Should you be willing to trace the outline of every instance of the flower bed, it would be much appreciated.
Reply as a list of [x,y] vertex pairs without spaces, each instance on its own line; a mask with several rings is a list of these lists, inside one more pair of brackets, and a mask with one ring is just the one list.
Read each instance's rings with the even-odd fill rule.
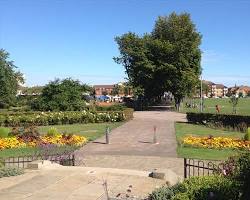
[[80,146],[86,143],[87,141],[86,137],[76,135],[58,134],[57,135],[51,136],[29,136],[25,137],[21,136],[4,138],[0,139],[0,150],[7,149],[17,148],[34,147],[38,147],[42,145],[47,145],[51,144],[53,145],[60,146],[69,145]]
[[250,150],[250,141],[247,141],[239,139],[223,137],[215,137],[209,136],[211,137],[201,137],[187,136],[189,137],[185,137],[183,141],[183,144],[197,147],[208,148],[226,148],[239,149]]

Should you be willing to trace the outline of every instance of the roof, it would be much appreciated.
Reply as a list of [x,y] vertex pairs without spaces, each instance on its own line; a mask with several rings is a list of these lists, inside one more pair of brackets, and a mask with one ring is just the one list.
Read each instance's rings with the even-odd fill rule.
[[237,86],[235,87],[236,86],[228,88],[232,91],[242,90],[240,91],[244,90],[245,92],[249,92],[250,91],[250,87],[248,86]]
[[210,81],[203,80],[202,82],[205,84],[209,85],[213,85],[214,83]]
[[94,88],[99,88],[112,89],[114,88],[114,85],[94,85]]
[[228,88],[222,84],[215,84],[216,86],[216,88],[221,89]]

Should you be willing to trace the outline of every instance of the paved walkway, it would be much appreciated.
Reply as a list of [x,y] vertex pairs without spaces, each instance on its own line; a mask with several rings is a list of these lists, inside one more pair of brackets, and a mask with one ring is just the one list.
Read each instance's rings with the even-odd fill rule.
[[[78,158],[82,158],[86,167],[64,167],[56,164],[46,165],[40,170],[29,170],[23,175],[15,177],[0,178],[0,200],[7,200],[11,199],[22,200],[60,200],[86,200],[106,200],[103,185],[103,180],[107,180],[109,193],[112,197],[125,195],[140,197],[144,197],[153,190],[168,182],[169,183],[176,180],[181,180],[176,175],[183,175],[183,159],[178,159],[176,152],[176,142],[174,126],[174,121],[185,121],[185,115],[166,111],[162,112],[151,111],[149,112],[135,112],[134,119],[112,131],[110,138],[111,145],[103,144],[105,141],[105,136],[93,142],[88,144],[78,151]],[[166,180],[155,179],[148,177],[149,173],[155,171],[166,173]],[[160,144],[153,144],[153,127],[156,126],[157,139]]]
[[49,166],[40,170],[27,170],[25,174],[15,177],[0,178],[0,199],[3,200],[107,200],[103,186],[104,180],[106,180],[108,192],[110,197],[114,197],[119,196],[124,198],[127,194],[131,197],[145,197],[153,190],[163,185],[166,181],[148,177],[149,172],[143,171],[124,170],[116,169],[109,169],[78,167]]
[[[106,167],[118,168],[137,169],[151,170],[155,168],[171,168],[176,172],[181,175],[183,170],[183,159],[178,159],[176,151],[177,146],[175,133],[174,122],[177,121],[185,121],[185,115],[180,113],[164,111],[143,111],[134,113],[134,119],[126,123],[112,131],[110,137],[110,144],[105,144],[105,136],[83,147],[78,153],[79,157],[83,157],[84,164],[87,166]],[[156,131],[158,144],[153,144],[153,138],[154,126],[156,126]]]

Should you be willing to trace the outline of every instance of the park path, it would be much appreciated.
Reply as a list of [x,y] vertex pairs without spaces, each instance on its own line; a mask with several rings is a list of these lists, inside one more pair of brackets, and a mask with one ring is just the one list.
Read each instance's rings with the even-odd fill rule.
[[[83,160],[84,166],[99,167],[122,168],[126,169],[149,170],[158,168],[173,169],[177,174],[182,174],[183,159],[178,159],[176,151],[177,146],[174,123],[176,121],[186,121],[186,115],[180,113],[165,111],[141,111],[134,113],[134,119],[113,130],[110,135],[110,144],[105,144],[105,136],[102,137],[86,145],[77,152],[77,157]],[[160,144],[153,144],[153,138],[154,126],[156,126],[157,141]]]

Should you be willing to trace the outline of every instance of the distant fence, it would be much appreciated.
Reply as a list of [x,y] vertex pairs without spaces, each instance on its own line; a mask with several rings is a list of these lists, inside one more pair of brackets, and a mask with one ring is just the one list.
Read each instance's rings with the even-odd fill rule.
[[27,168],[28,163],[29,163],[36,160],[48,160],[52,162],[57,163],[61,165],[68,166],[74,166],[76,165],[76,161],[74,153],[69,153],[71,154],[53,155],[42,155],[28,156],[14,157],[2,158],[0,161],[6,167],[14,167],[23,168]]
[[194,176],[207,176],[212,175],[219,172],[220,173],[226,173],[228,169],[232,168],[232,166],[228,166],[233,164],[229,163],[226,163],[222,161],[215,161],[201,160],[184,158],[184,178],[188,178]]

